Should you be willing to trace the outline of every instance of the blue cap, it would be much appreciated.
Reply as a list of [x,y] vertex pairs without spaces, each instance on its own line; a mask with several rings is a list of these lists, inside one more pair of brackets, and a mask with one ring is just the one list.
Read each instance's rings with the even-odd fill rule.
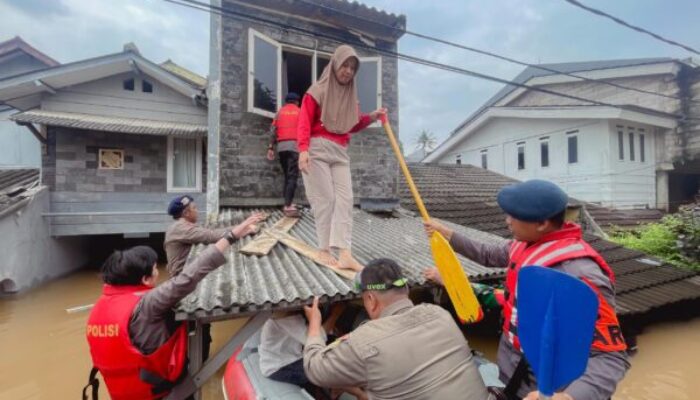
[[175,218],[179,218],[187,206],[193,202],[193,198],[187,195],[181,195],[183,196],[178,196],[172,199],[168,207],[167,213]]
[[293,92],[288,92],[285,98],[285,102],[299,101],[300,97],[297,93]]
[[534,222],[544,221],[553,217],[565,210],[568,202],[568,196],[563,190],[553,183],[548,181],[536,179],[504,187],[498,194],[497,201],[500,207],[509,215],[521,221]]

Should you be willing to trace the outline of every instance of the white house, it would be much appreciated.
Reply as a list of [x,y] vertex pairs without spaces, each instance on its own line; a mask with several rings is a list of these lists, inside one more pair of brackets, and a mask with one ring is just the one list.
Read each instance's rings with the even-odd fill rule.
[[[687,71],[698,72],[693,65],[676,60],[661,58],[545,65],[563,73],[559,74],[527,67],[514,81],[622,107],[597,105],[512,86],[505,87],[452,132],[449,138],[425,158],[423,162],[454,163],[467,163],[494,171],[519,180],[538,178],[554,181],[575,198],[617,208],[666,208],[697,193],[700,167],[693,164],[696,150],[692,147],[697,133],[679,123],[683,105],[680,99],[684,86],[690,86]],[[635,91],[598,82],[594,79],[643,90]],[[683,136],[685,144],[679,143],[678,136]],[[647,92],[660,93],[661,97]]]
[[[34,137],[26,134],[26,130],[8,119],[18,111],[14,107],[0,103],[0,168],[13,167],[40,167],[41,159],[40,144]],[[59,63],[25,42],[21,37],[17,36],[9,40],[0,43],[0,80],[16,75],[59,65]]]

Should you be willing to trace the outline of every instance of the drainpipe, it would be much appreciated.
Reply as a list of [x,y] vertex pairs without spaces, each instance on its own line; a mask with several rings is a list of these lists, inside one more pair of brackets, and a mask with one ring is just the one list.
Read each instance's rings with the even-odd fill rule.
[[[212,12],[210,19],[210,66],[208,84],[208,129],[207,152],[207,195],[206,199],[207,209],[207,222],[217,215],[219,211],[220,155],[220,118],[221,96],[221,74],[220,69],[221,65],[222,39],[222,17]],[[221,7],[221,0],[211,0],[211,5],[215,7]]]

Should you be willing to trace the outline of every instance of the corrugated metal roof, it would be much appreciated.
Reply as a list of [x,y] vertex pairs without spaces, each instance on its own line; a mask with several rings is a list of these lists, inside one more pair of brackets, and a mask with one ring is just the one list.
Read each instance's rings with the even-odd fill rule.
[[[318,294],[340,299],[356,298],[352,283],[281,244],[277,244],[267,256],[262,257],[242,255],[237,250],[253,239],[247,237],[233,246],[227,257],[227,263],[207,276],[199,285],[196,291],[182,301],[177,310],[177,319],[190,319],[208,317],[231,317],[255,312],[261,309],[299,307],[301,303]],[[359,262],[365,263],[375,258],[386,257],[395,259],[401,266],[411,285],[425,285],[422,270],[433,265],[430,248],[420,219],[411,216],[381,217],[355,208],[354,213],[353,252]],[[315,246],[316,241],[313,219],[309,210],[303,210],[302,217],[289,233],[293,236]],[[484,267],[460,256],[465,272],[475,281],[503,276],[503,270]],[[242,221],[251,210],[223,210],[219,218],[219,225],[226,226]],[[484,241],[502,241],[503,239],[490,234],[451,224],[456,230]],[[278,210],[264,210],[271,214],[263,228],[271,226],[283,216]],[[189,257],[194,256],[205,247],[197,246]]]
[[29,190],[39,185],[39,169],[0,169],[0,213],[8,209],[12,206],[27,198],[33,196],[34,192]]
[[[505,222],[505,215],[496,202],[496,194],[504,186],[518,181],[494,172],[469,165],[418,164],[408,164],[413,178],[432,217],[439,218],[507,238],[511,235]],[[616,276],[616,298],[621,316],[640,315],[657,308],[673,306],[700,299],[700,280],[696,284],[691,278],[698,273],[669,266],[659,262],[655,265],[645,261],[649,257],[643,253],[600,238],[596,236],[585,234],[584,239],[599,252],[612,268]],[[416,206],[410,193],[403,180],[400,189],[401,202],[404,207],[415,211]]]
[[33,123],[89,130],[117,132],[133,134],[138,134],[168,136],[197,137],[206,136],[208,126],[185,123],[160,121],[96,115],[42,110],[32,110],[11,115],[10,120],[20,122]]

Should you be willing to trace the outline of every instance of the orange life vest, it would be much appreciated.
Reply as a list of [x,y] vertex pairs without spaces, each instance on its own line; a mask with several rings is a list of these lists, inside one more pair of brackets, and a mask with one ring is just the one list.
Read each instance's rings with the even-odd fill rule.
[[[581,229],[578,225],[566,222],[561,229],[546,235],[540,241],[530,244],[525,242],[513,241],[510,249],[510,262],[506,277],[505,289],[506,289],[503,311],[504,316],[503,333],[516,350],[520,350],[520,344],[517,333],[517,300],[516,296],[517,278],[520,268],[534,265],[546,267],[551,267],[565,261],[580,258],[590,258],[595,262],[608,278],[613,286],[615,281],[614,273],[603,258],[587,243],[582,238]],[[581,279],[595,291],[599,301],[598,317],[595,327],[592,349],[605,352],[623,351],[627,349],[615,311],[605,299],[598,288],[587,279]]]
[[297,140],[297,127],[300,109],[296,104],[288,103],[280,109],[272,123],[276,129],[277,141]]
[[111,398],[115,400],[125,399],[157,399],[165,396],[173,385],[181,376],[186,365],[187,345],[187,334],[184,322],[164,344],[151,354],[145,355],[136,348],[131,341],[128,331],[129,322],[136,306],[144,293],[152,288],[145,286],[122,286],[104,285],[103,293],[96,303],[88,319],[86,334],[94,366],[102,374]]

